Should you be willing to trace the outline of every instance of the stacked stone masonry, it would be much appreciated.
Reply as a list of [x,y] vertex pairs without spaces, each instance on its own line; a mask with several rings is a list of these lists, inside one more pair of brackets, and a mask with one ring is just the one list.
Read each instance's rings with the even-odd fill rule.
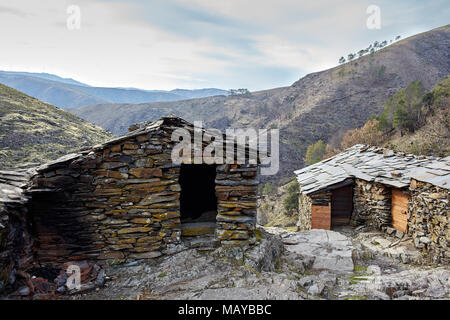
[[222,165],[217,167],[216,186],[216,194],[218,201],[218,210],[216,235],[221,241],[223,245],[234,245],[240,242],[254,243],[255,239],[253,233],[255,227],[257,210],[256,207],[257,189],[258,185],[257,174],[257,165],[236,165]]
[[299,215],[298,226],[301,232],[302,231],[306,231],[311,229],[311,221],[312,202],[310,197],[300,192],[299,195]]
[[[450,255],[449,245],[450,241],[450,204],[450,191],[431,184],[422,182],[412,179],[409,188],[398,189],[409,196],[407,219],[407,234],[412,237],[415,247],[423,251],[425,260],[433,264],[440,263],[448,264]],[[360,179],[355,179],[353,190],[353,211],[351,221],[352,226],[367,225],[379,230],[392,230],[392,188],[383,184],[365,181]],[[326,206],[330,205],[331,201],[330,193],[318,193],[307,195],[300,192],[299,197],[299,216],[298,225],[301,231],[311,230],[311,213],[313,205]]]
[[26,186],[29,178],[26,173],[0,171],[0,292],[13,282],[17,272],[27,268],[33,263],[33,238],[30,232],[30,224],[28,202],[28,198],[23,195],[23,190]]
[[449,203],[450,199],[450,191],[446,189],[412,179],[410,189],[412,196],[410,200],[408,209],[410,217],[408,221],[408,234],[412,236],[415,246],[423,251],[432,263],[449,263],[450,253],[449,247],[450,239],[450,207]]
[[170,151],[165,145],[170,138],[159,133],[139,136],[88,154],[71,161],[40,171],[33,179],[33,210],[39,247],[38,260],[43,263],[53,263],[57,264],[72,260],[92,259],[99,260],[121,260],[129,258],[150,258],[160,256],[168,243],[180,242],[179,186],[178,181],[179,167],[171,166]]
[[[37,239],[37,259],[40,263],[51,264],[59,264],[73,260],[94,260],[102,262],[121,261],[146,258],[154,258],[165,254],[169,245],[180,243],[181,238],[179,165],[172,163],[171,155],[175,142],[171,140],[172,129],[162,126],[153,130],[95,148],[79,156],[69,157],[69,161],[47,165],[37,170],[37,174],[33,177],[30,191],[33,195],[32,207]],[[258,166],[249,164],[216,165],[216,194],[218,201],[218,211],[216,227],[216,235],[223,245],[234,245],[254,242],[253,232],[256,219],[256,197],[258,181]]]
[[360,225],[365,224],[381,230],[383,228],[391,225],[391,188],[385,185],[378,183],[369,182],[359,179],[355,179],[353,195],[353,212],[351,222],[352,225]]

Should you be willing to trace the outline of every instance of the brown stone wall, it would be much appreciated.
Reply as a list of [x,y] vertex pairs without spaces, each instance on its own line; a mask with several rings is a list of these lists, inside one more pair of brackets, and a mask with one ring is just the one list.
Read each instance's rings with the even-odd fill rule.
[[172,166],[170,136],[161,132],[131,138],[101,150],[92,152],[68,163],[59,164],[38,173],[33,180],[33,189],[51,189],[51,191],[36,192],[33,196],[33,212],[38,240],[38,258],[39,262],[58,263],[79,259],[112,260],[120,261],[124,259],[151,258],[163,254],[167,244],[180,241],[181,230],[180,225],[179,196],[180,187],[178,183],[179,166]]
[[11,274],[19,270],[23,270],[28,268],[32,262],[33,257],[32,248],[33,240],[31,236],[27,218],[28,210],[25,205],[2,204],[0,201],[0,292],[8,288],[11,283]]
[[218,201],[218,210],[216,235],[223,245],[231,245],[251,243],[255,242],[254,233],[257,212],[256,203],[258,180],[258,167],[255,165],[231,165],[227,164],[217,166],[216,187],[216,194]]
[[411,198],[409,202],[409,208],[410,217],[408,221],[408,234],[412,236],[415,246],[423,251],[432,263],[449,263],[450,253],[448,246],[450,242],[450,207],[449,203],[450,199],[450,191],[430,184],[417,181],[412,179],[410,187],[411,194]]
[[[33,212],[38,240],[36,249],[39,263],[57,264],[80,259],[121,262],[126,259],[155,258],[165,253],[169,244],[179,243],[181,239],[179,165],[174,165],[171,160],[171,152],[175,143],[171,141],[170,132],[160,130],[156,132],[129,138],[106,147],[102,147],[65,163],[58,163],[41,168],[33,179]],[[238,244],[254,242],[253,232],[256,219],[256,199],[258,182],[256,165],[217,165],[216,192],[218,200],[218,210],[216,236],[224,244]]]
[[391,192],[390,188],[382,184],[369,182],[357,179],[355,181],[353,197],[354,207],[351,222],[352,225],[360,225],[365,224],[370,225],[380,230],[391,225]]

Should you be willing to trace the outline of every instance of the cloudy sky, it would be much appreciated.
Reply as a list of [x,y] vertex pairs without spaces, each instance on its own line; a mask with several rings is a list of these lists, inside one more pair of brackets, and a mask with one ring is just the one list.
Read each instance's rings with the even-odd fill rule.
[[[448,0],[409,1],[321,0],[310,1],[292,0],[131,0],[125,1],[89,0],[0,0],[0,70],[44,72],[72,78],[95,86],[135,87],[145,89],[160,89],[216,87],[226,89],[243,87],[252,90],[257,90],[289,85],[306,74],[335,66],[339,57],[366,47],[375,41],[389,40],[400,34],[402,38],[450,23],[450,5]],[[367,9],[371,4],[380,7],[381,29],[368,29],[367,24]],[[80,28],[71,30],[68,25],[76,27],[73,11],[67,11],[72,4],[80,9]]]

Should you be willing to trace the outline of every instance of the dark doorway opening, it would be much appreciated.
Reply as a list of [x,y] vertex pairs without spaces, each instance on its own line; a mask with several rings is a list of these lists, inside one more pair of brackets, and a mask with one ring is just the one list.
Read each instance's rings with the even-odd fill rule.
[[345,225],[349,225],[353,209],[353,188],[351,185],[332,190],[331,205],[331,228]]
[[196,164],[191,165],[182,163],[180,171],[179,181],[181,188],[180,203],[181,221],[182,223],[205,222],[215,222],[217,213],[217,198],[215,192],[216,165]]

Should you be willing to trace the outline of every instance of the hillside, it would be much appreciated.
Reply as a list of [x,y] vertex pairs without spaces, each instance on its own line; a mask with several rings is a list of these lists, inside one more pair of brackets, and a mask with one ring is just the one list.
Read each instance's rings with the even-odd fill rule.
[[440,82],[428,93],[424,94],[421,101],[417,119],[413,132],[396,132],[388,137],[385,146],[399,151],[408,152],[418,155],[433,155],[439,157],[445,157],[450,155],[450,75]]
[[54,75],[43,73],[12,72],[0,71],[0,82],[22,92],[41,100],[65,109],[101,103],[136,103],[162,101],[174,101],[187,99],[229,94],[224,90],[212,88],[190,90],[182,89],[175,89],[171,91],[157,90],[144,90],[132,88],[117,88],[95,87],[70,79],[62,78]]
[[70,113],[26,95],[5,85],[0,84],[0,169],[10,168],[18,166],[52,160],[80,148],[103,142],[112,137],[110,133],[77,117]]
[[[404,89],[399,91],[387,101],[383,112],[377,117],[369,119],[365,125],[360,128],[352,129],[332,137],[326,145],[321,141],[309,146],[306,157],[309,164],[328,158],[356,144],[366,144],[384,147],[398,151],[420,155],[426,155],[438,157],[445,157],[450,155],[450,75],[443,80],[437,83],[431,91],[427,92],[420,82],[412,82]],[[315,154],[311,158],[310,154]]]
[[[402,105],[401,101],[410,101],[415,110],[408,110],[407,116],[414,119],[411,131],[398,128],[386,129],[387,125],[381,126],[377,119],[371,119],[361,128],[352,129],[342,134],[339,142],[339,137],[333,136],[323,151],[318,151],[317,158],[312,163],[324,160],[335,155],[356,144],[366,144],[379,146],[402,152],[411,153],[418,156],[422,155],[440,157],[450,156],[450,75],[443,80],[436,84],[430,92],[422,92],[420,83],[412,82],[404,89],[399,91],[387,101],[384,111],[378,118],[382,118],[388,113],[396,114],[395,109]],[[276,187],[266,185],[262,188],[262,196],[258,202],[258,223],[268,226],[294,226],[298,219],[298,213],[289,214],[284,207],[284,202],[289,193],[289,186],[294,182],[290,182],[284,185]]]
[[439,81],[450,73],[450,58],[448,48],[450,44],[450,24],[400,41],[371,54],[331,69],[307,75],[288,87],[255,92],[248,96],[221,96],[182,101],[139,104],[103,104],[84,107],[73,111],[79,116],[117,134],[125,133],[131,123],[153,120],[163,115],[174,113],[190,121],[203,120],[207,126],[223,129],[230,127],[279,128],[281,140],[280,151],[280,173],[273,179],[278,180],[292,176],[292,171],[303,166],[303,159],[307,146],[321,139],[326,141],[338,131],[362,126],[370,116],[380,114],[383,110],[385,102],[399,90],[404,88],[412,81],[420,81],[428,91]]

